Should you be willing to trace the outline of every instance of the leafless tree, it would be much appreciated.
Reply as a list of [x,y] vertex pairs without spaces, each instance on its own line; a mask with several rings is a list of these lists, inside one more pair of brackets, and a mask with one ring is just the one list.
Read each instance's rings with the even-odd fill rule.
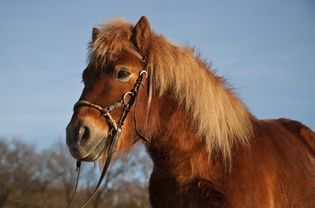
[[[138,146],[130,153],[128,157],[120,157],[115,159],[109,169],[100,188],[91,201],[91,207],[96,208],[103,206],[110,207],[122,207],[122,204],[129,204],[135,200],[139,203],[133,203],[133,207],[145,207],[141,205],[145,203],[148,208],[149,201],[147,192],[148,180],[152,167],[152,162],[145,153],[143,146]],[[86,191],[86,198],[90,196],[100,176],[100,168],[97,164],[91,165],[87,164],[82,167],[84,181],[83,186]],[[137,193],[141,192],[141,194]]]
[[[38,207],[45,208],[66,207],[70,200],[73,191],[75,180],[75,161],[71,156],[67,148],[61,139],[50,148],[38,152],[35,147],[19,140],[7,140],[0,137],[0,207],[10,208],[13,207]],[[104,180],[101,187],[92,200],[88,207],[96,208],[101,207],[149,207],[148,193],[147,188],[149,175],[151,171],[152,164],[145,152],[143,147],[136,147],[127,158],[116,158]],[[81,177],[77,195],[75,199],[74,207],[78,206],[83,203],[91,193],[97,183],[100,173],[100,169],[98,164],[90,164],[84,163],[82,167]]]
[[34,150],[34,147],[18,141],[19,140],[15,140],[7,141],[1,138],[0,143],[1,158],[0,167],[0,182],[1,186],[0,190],[1,196],[0,206],[4,206],[6,204],[10,204],[16,207],[27,207],[29,196],[38,193],[44,189],[45,185],[40,182],[37,176],[41,174],[38,168],[41,162]]
[[47,150],[44,150],[41,154],[43,162],[43,166],[39,167],[46,173],[41,176],[44,178],[45,183],[49,184],[53,187],[57,187],[63,193],[64,199],[64,206],[68,205],[70,202],[74,186],[75,176],[75,161],[70,155],[68,150],[62,140],[58,140],[53,146],[53,147]]

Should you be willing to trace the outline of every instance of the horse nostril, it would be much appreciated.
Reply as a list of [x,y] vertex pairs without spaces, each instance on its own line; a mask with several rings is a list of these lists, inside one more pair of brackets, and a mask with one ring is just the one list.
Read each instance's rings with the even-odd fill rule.
[[78,142],[80,146],[83,146],[88,140],[90,136],[90,131],[89,127],[85,126],[81,126],[80,128],[79,126],[78,135]]
[[82,146],[86,143],[90,136],[90,131],[88,127],[86,126],[82,126],[79,128],[78,137],[78,141],[80,145],[81,146]]

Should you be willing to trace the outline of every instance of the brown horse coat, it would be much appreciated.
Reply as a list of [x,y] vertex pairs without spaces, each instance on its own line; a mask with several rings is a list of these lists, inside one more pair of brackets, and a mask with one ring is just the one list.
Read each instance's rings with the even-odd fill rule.
[[[299,122],[286,119],[264,120],[257,120],[234,93],[226,87],[223,79],[211,72],[210,66],[195,55],[192,49],[172,44],[162,36],[152,32],[147,19],[143,16],[135,27],[123,20],[115,20],[98,29],[94,29],[90,50],[90,63],[82,75],[85,86],[80,99],[103,106],[107,106],[115,102],[126,92],[132,88],[139,72],[143,68],[148,71],[149,77],[137,98],[137,102],[126,119],[118,145],[118,153],[127,152],[137,138],[135,128],[150,140],[146,147],[154,163],[149,190],[152,207],[267,207],[310,207],[315,207],[315,133]],[[101,155],[97,147],[107,134],[109,127],[96,110],[85,107],[77,108],[67,128],[67,143],[72,153],[76,158],[85,160],[106,159],[106,154]],[[147,59],[145,65],[131,52],[136,50]],[[127,71],[129,75],[121,80],[119,71]],[[117,120],[122,111],[118,110],[111,115]],[[153,88],[150,96],[145,88]],[[133,121],[137,119],[137,126]]]
[[[286,119],[279,119],[277,120],[266,120],[256,121],[254,132],[254,136],[248,146],[236,148],[232,155],[232,160],[230,172],[224,168],[217,158],[213,158],[210,162],[201,156],[203,154],[197,147],[195,152],[189,152],[186,158],[179,150],[177,150],[167,141],[164,147],[160,146],[154,152],[155,147],[150,147],[149,150],[156,165],[152,174],[150,182],[150,196],[154,207],[314,207],[315,201],[314,192],[315,188],[314,167],[314,149],[315,134],[308,128],[298,122]],[[166,158],[162,159],[161,155],[165,155],[169,152],[173,153],[169,156],[174,159]],[[192,176],[190,172],[199,172]],[[198,168],[198,170],[192,170],[192,168]],[[183,176],[188,174],[187,178]]]

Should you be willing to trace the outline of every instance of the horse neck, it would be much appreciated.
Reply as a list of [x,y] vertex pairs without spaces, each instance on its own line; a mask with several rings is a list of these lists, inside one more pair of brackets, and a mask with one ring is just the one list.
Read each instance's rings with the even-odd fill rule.
[[151,142],[147,147],[156,168],[154,169],[163,174],[163,177],[173,177],[178,183],[183,184],[197,178],[210,179],[209,177],[213,178],[213,175],[220,176],[221,165],[218,166],[216,159],[210,156],[202,140],[195,131],[191,128],[185,112],[183,108],[179,107],[177,103],[168,99],[164,95],[164,97],[154,100],[152,106],[150,125],[151,135]]
[[[218,170],[222,170],[223,164],[222,160],[229,163],[232,157],[232,147],[236,144],[239,146],[246,145],[252,134],[252,122],[254,118],[239,98],[229,89],[225,86],[224,81],[221,77],[217,76],[208,70],[207,66],[196,60],[191,60],[187,61],[187,56],[183,56],[182,62],[178,63],[177,67],[168,69],[173,71],[173,73],[168,73],[169,76],[164,76],[166,72],[155,75],[160,78],[152,81],[159,87],[153,98],[149,120],[150,127],[148,131],[152,141],[148,149],[156,166],[161,170],[167,168],[164,172],[173,175],[179,175],[188,178],[200,177],[205,178],[209,177],[214,169],[212,166],[216,164]],[[167,80],[164,82],[159,80]],[[216,158],[212,157],[216,154]]]

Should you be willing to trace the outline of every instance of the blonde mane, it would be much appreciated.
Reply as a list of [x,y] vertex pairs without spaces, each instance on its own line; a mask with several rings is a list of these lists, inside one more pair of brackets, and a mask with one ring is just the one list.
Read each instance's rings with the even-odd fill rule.
[[[193,128],[197,130],[198,135],[205,141],[206,147],[209,152],[217,151],[222,153],[224,159],[230,160],[232,146],[235,144],[245,145],[252,135],[252,123],[253,117],[244,104],[235,96],[231,90],[225,87],[223,79],[217,76],[210,71],[210,67],[195,56],[193,49],[189,48],[176,46],[172,44],[161,35],[157,35],[153,32],[150,44],[150,48],[147,60],[147,68],[152,76],[154,89],[160,96],[164,96],[166,92],[171,92],[177,102],[184,107],[188,119]],[[115,59],[118,54],[123,50],[136,49],[130,40],[132,35],[133,27],[129,22],[121,19],[116,19],[109,22],[100,28],[100,32],[96,40],[90,45],[90,57],[100,59],[104,62]]]

